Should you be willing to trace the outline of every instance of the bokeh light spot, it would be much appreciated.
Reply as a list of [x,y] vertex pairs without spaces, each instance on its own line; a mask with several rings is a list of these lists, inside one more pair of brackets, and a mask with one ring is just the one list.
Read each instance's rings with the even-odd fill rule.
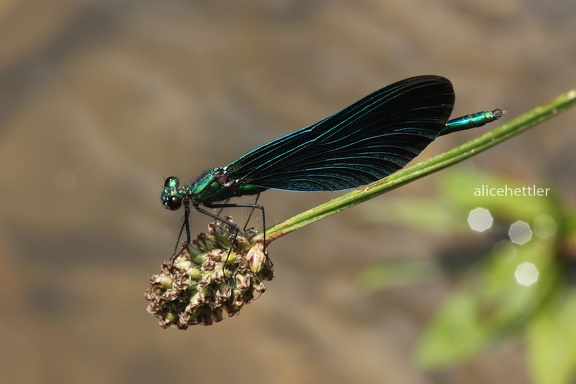
[[533,233],[528,223],[521,221],[517,221],[511,225],[508,234],[512,242],[517,244],[522,245],[526,243],[531,240]]
[[469,215],[467,220],[470,227],[473,231],[479,232],[483,232],[491,228],[493,223],[493,218],[489,210],[479,207],[470,211]]
[[525,286],[529,286],[537,282],[539,277],[539,273],[538,269],[534,263],[528,262],[524,262],[517,267],[514,275],[517,283]]
[[557,224],[555,220],[551,216],[547,215],[540,215],[535,219],[534,224],[534,233],[538,236],[542,238],[548,238],[556,234],[557,228]]

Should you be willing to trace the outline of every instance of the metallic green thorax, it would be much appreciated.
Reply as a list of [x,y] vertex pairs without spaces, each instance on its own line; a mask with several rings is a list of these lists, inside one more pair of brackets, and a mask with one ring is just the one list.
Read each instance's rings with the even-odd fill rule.
[[171,210],[177,210],[180,206],[182,202],[191,201],[193,205],[201,204],[209,206],[211,203],[226,200],[232,197],[257,194],[267,189],[250,184],[243,184],[238,181],[229,178],[225,167],[218,167],[210,170],[201,175],[194,183],[180,187],[180,181],[175,177],[170,177],[166,179],[164,189],[161,195],[161,200],[164,206]]

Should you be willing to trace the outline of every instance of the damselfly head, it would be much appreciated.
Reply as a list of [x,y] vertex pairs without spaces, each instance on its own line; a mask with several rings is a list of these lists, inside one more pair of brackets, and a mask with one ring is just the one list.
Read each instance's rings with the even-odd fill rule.
[[161,200],[165,208],[174,211],[178,210],[182,204],[182,198],[178,190],[179,184],[178,178],[171,176],[166,179],[164,184],[164,188],[161,196]]

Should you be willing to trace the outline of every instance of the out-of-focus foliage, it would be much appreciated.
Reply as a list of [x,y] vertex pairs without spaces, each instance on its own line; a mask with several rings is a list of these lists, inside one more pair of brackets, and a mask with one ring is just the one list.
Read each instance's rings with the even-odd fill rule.
[[[535,383],[560,384],[573,382],[576,365],[576,292],[573,273],[575,269],[573,246],[576,235],[576,213],[563,206],[550,185],[536,185],[536,188],[550,188],[546,196],[535,196],[534,182],[506,179],[468,169],[464,171],[444,173],[441,179],[440,188],[443,196],[442,200],[410,202],[398,204],[394,215],[386,215],[419,228],[455,238],[468,236],[473,241],[484,240],[483,245],[477,247],[481,254],[472,257],[465,252],[447,257],[441,255],[435,267],[432,263],[416,262],[394,263],[390,266],[381,265],[364,273],[360,280],[368,287],[373,289],[399,285],[401,280],[406,284],[414,284],[438,277],[443,273],[438,265],[448,266],[454,258],[469,259],[469,264],[460,260],[457,265],[467,265],[464,269],[460,268],[456,288],[446,299],[431,322],[417,352],[417,360],[424,367],[441,368],[458,364],[488,351],[491,346],[513,338],[521,337],[526,348],[527,367]],[[480,207],[489,213],[493,220],[485,232],[467,235],[464,231],[470,232],[471,212]],[[519,196],[486,196],[481,194],[483,185],[489,188],[525,188]],[[373,218],[379,214],[373,211]]]

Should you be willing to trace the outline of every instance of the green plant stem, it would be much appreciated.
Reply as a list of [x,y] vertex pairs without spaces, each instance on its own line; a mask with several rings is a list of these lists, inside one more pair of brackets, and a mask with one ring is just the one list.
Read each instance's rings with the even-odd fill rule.
[[[347,209],[423,177],[471,157],[524,131],[531,127],[551,118],[576,104],[576,88],[559,96],[548,103],[535,108],[528,112],[519,116],[505,124],[488,132],[481,136],[444,153],[399,171],[385,178],[357,189],[297,215],[271,227],[266,230],[266,239],[268,243],[289,233],[321,219]],[[254,240],[262,239],[263,235],[261,232]]]

